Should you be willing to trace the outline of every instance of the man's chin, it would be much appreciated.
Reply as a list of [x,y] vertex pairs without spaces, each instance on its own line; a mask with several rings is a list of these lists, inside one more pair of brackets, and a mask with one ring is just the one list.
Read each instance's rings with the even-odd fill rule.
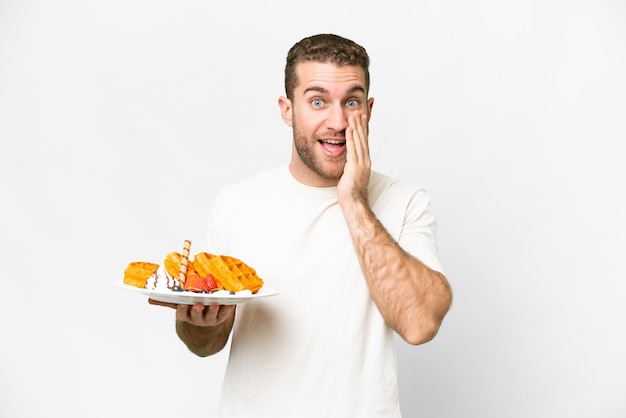
[[343,166],[339,169],[328,169],[317,171],[318,175],[322,178],[326,180],[330,180],[339,181],[342,176],[344,171]]

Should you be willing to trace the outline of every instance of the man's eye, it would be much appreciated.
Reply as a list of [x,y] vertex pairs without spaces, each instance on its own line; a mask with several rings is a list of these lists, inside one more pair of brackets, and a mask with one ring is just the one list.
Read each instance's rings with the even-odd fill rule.
[[350,107],[354,107],[358,106],[358,101],[355,99],[349,99],[346,103],[346,105]]
[[313,99],[312,102],[311,102],[314,107],[318,107],[322,106],[324,102],[323,101],[322,99]]

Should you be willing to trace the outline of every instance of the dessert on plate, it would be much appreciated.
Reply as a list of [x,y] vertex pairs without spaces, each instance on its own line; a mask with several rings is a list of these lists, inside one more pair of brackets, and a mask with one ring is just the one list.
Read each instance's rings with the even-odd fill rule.
[[234,257],[226,255],[218,255],[201,252],[195,255],[193,259],[189,259],[191,241],[186,239],[182,253],[174,252],[168,253],[161,264],[142,261],[137,261],[129,263],[124,272],[124,283],[133,286],[150,290],[188,291],[200,293],[225,292],[232,294],[248,293],[255,294],[262,288],[264,282],[258,275],[255,270],[244,262]]

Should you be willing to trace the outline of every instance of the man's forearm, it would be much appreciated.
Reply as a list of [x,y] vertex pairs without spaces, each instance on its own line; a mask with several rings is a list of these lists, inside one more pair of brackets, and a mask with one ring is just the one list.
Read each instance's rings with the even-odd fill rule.
[[402,249],[384,227],[365,203],[356,203],[344,211],[345,216],[362,269],[373,299],[387,323],[407,341],[412,344],[420,344],[431,340],[436,334],[451,303],[451,290],[445,277],[440,273],[430,269],[420,261]]

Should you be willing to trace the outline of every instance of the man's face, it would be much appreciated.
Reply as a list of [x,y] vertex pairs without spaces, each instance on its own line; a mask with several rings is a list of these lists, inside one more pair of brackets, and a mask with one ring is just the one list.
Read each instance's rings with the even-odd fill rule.
[[292,101],[281,97],[281,108],[285,122],[293,127],[294,146],[290,168],[295,178],[306,184],[319,187],[336,185],[342,174],[346,160],[345,130],[348,125],[348,116],[352,114],[365,114],[369,116],[373,99],[368,100],[365,88],[365,75],[363,70],[356,66],[337,66],[333,64],[314,62],[304,62],[297,65],[298,84],[294,90]]

